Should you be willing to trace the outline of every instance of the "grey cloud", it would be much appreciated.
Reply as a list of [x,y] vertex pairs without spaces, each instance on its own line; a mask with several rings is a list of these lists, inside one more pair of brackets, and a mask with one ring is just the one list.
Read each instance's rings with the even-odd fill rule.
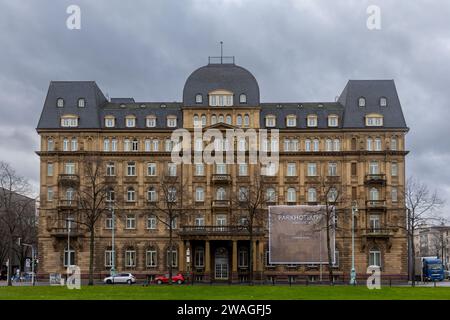
[[[7,148],[4,143],[0,145],[2,158],[7,158],[17,166],[18,170],[37,181],[39,168],[37,157],[33,156],[33,142],[36,138],[35,128],[50,80],[96,80],[104,92],[113,97],[134,97],[138,100],[157,101],[180,101],[185,79],[193,70],[207,62],[207,55],[219,55],[218,41],[224,40],[225,55],[235,55],[237,63],[252,71],[260,83],[262,101],[330,101],[340,93],[348,79],[395,78],[407,122],[411,129],[407,137],[410,154],[408,158],[408,174],[417,176],[439,190],[445,198],[450,198],[450,170],[447,165],[450,153],[449,130],[447,117],[450,106],[450,92],[448,88],[450,69],[450,30],[448,20],[450,13],[450,3],[421,0],[416,1],[360,0],[339,1],[311,0],[293,1],[245,0],[139,1],[77,1],[82,11],[82,30],[70,31],[65,27],[66,9],[73,1],[28,0],[18,1],[0,0],[0,41],[3,45],[0,54],[0,128],[20,127],[19,141],[14,140],[14,148]],[[380,5],[382,15],[382,30],[370,31],[366,28],[366,8],[372,4]]]

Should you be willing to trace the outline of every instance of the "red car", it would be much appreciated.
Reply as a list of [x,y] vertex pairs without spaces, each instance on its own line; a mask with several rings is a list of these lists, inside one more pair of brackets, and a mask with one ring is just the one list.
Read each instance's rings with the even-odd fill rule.
[[[169,276],[170,275],[166,274],[164,275],[163,275],[155,277],[154,282],[158,284],[168,283],[169,281]],[[176,274],[178,275],[173,275],[172,278],[172,282],[175,283],[180,284],[184,283],[185,279],[183,275],[180,273]]]

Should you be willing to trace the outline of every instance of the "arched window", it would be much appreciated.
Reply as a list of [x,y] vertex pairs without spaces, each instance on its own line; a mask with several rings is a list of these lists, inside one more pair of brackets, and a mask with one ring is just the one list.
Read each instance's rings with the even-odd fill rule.
[[62,98],[58,98],[57,101],[57,107],[64,107],[64,99]]
[[201,94],[197,94],[195,98],[196,103],[200,103],[199,104],[203,102],[203,98]]
[[340,151],[340,140],[338,139],[334,139],[333,148],[334,151]]
[[265,119],[266,121],[266,127],[275,127],[276,125],[276,119],[275,115],[267,115]]
[[316,190],[315,188],[309,188],[308,191],[308,202],[315,202],[317,201],[317,197]]
[[333,203],[337,201],[338,192],[337,192],[336,188],[333,187],[329,189],[328,192],[327,198],[328,202],[329,202]]
[[127,192],[127,201],[130,202],[134,202],[136,199],[135,195],[135,191],[133,187],[128,187]]
[[224,123],[224,117],[221,113],[218,118],[218,122],[220,123]]
[[219,187],[216,191],[216,200],[226,200],[226,191],[223,187]]
[[310,139],[306,139],[305,142],[305,151],[309,152],[310,150],[311,152],[311,141]]
[[266,201],[269,202],[276,202],[276,192],[274,188],[271,187],[266,190]]
[[333,151],[333,143],[331,139],[326,139],[325,143],[326,147],[326,151]]
[[78,101],[78,107],[82,108],[85,107],[85,99],[83,98],[79,98]]
[[358,106],[361,107],[365,107],[366,105],[366,99],[364,97],[360,97],[358,100]]
[[245,127],[249,126],[250,123],[250,119],[248,114],[245,114],[244,117],[244,126],[247,126]]
[[238,114],[237,119],[236,125],[238,126],[242,126],[242,117],[243,116],[239,115]]
[[313,142],[313,150],[314,152],[318,152],[319,150],[319,141],[318,139],[314,139]]
[[370,189],[370,194],[369,196],[371,201],[378,201],[379,199],[379,192],[377,188],[374,187]]
[[239,100],[241,104],[246,104],[247,102],[247,98],[246,94],[240,94],[240,96]]
[[288,188],[287,191],[287,202],[292,203],[292,202],[296,202],[296,189],[294,188]]
[[47,143],[47,151],[54,151],[54,140],[52,138],[48,138]]
[[201,117],[201,123],[203,127],[205,127],[207,122],[206,115],[202,114]]
[[193,117],[193,126],[195,127],[199,127],[200,125],[199,118],[197,114],[196,113]]
[[226,118],[226,123],[230,125],[232,124],[232,119],[231,115],[227,115]]
[[213,125],[217,123],[217,119],[216,115],[212,115],[211,118],[211,125]]

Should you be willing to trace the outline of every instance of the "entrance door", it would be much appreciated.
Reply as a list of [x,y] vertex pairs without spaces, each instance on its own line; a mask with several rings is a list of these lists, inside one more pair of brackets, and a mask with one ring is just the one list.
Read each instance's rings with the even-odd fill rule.
[[215,255],[215,279],[218,280],[227,280],[229,276],[228,252],[226,248],[221,247],[216,250]]

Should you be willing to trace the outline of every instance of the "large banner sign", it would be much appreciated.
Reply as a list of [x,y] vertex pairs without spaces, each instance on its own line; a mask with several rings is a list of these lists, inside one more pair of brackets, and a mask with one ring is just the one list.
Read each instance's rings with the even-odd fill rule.
[[[327,221],[326,206],[313,206],[302,205],[298,206],[269,206],[269,262],[272,264],[328,264],[326,236]],[[330,233],[333,262],[334,264],[335,250],[335,236],[333,226],[330,226]],[[334,221],[334,208],[328,207],[331,215],[330,222]]]

